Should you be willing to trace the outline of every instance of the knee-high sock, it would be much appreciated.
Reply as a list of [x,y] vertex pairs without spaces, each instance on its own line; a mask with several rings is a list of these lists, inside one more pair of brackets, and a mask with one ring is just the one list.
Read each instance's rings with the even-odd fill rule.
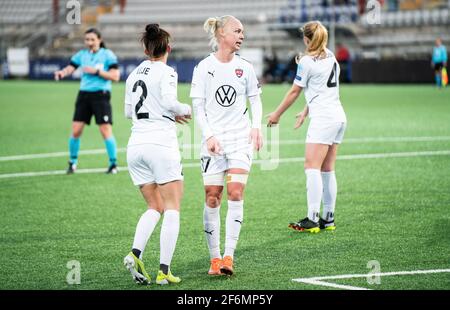
[[224,256],[229,256],[234,257],[234,252],[236,248],[243,220],[243,207],[244,201],[232,201],[228,200],[228,207],[226,221],[226,230],[225,251]]
[[221,258],[220,249],[220,207],[214,208],[210,208],[205,202],[204,209],[204,215],[203,219],[204,227],[205,234],[209,250],[211,259],[216,258]]
[[437,86],[440,87],[442,86],[441,75],[441,73],[436,73],[435,76],[435,81]]
[[164,213],[164,217],[161,229],[160,238],[160,263],[165,265],[170,266],[173,255],[176,245],[179,232],[180,222],[180,218],[179,211],[173,210],[166,210]]
[[323,186],[321,174],[320,170],[316,169],[305,169],[306,179],[307,194],[308,214],[308,218],[312,221],[317,222],[319,219],[319,213],[323,190]]
[[78,158],[78,154],[80,147],[80,138],[74,138],[72,135],[69,139],[69,148],[70,158],[70,162],[74,164],[77,164]]
[[334,170],[329,172],[321,172],[323,184],[323,195],[322,199],[323,203],[322,218],[327,221],[333,221],[334,219],[335,206],[337,193],[337,184]]
[[140,251],[140,258],[141,258],[147,244],[148,240],[152,233],[160,218],[160,213],[153,209],[149,209],[143,213],[139,220],[137,225],[134,239],[132,248]]
[[106,148],[109,158],[110,165],[115,164],[117,159],[117,150],[116,141],[113,135],[107,139],[104,140]]

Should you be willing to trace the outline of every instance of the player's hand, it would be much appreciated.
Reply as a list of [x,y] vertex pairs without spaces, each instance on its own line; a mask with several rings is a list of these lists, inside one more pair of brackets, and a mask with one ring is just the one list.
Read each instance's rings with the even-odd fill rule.
[[188,124],[191,119],[191,115],[185,115],[181,116],[177,116],[175,117],[175,121],[180,124]]
[[64,71],[62,70],[57,70],[59,71],[55,71],[54,74],[54,78],[56,81],[60,81],[59,80],[64,78],[65,76]]
[[275,112],[274,112],[267,114],[266,117],[268,120],[267,127],[272,127],[274,125],[278,124],[280,119],[280,115],[279,115]]
[[86,72],[84,73],[95,75],[97,73],[97,69],[93,67],[85,66],[87,67],[83,67],[83,72]]
[[253,143],[254,148],[257,152],[258,151],[262,148],[263,144],[263,139],[262,134],[260,129],[256,128],[252,128],[250,134],[249,141],[250,139],[249,143]]
[[221,150],[220,144],[219,143],[217,139],[213,136],[212,136],[206,141],[207,143],[207,148],[208,152],[212,155],[219,155]]
[[297,119],[294,126],[294,129],[298,129],[303,123],[306,117],[306,113],[302,112],[301,112],[296,115],[296,117]]

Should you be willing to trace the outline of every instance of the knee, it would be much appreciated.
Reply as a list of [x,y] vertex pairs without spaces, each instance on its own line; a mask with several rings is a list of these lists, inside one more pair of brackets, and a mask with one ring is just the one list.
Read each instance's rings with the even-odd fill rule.
[[241,189],[232,189],[228,191],[228,199],[232,201],[241,201],[243,197],[243,193]]
[[211,208],[215,208],[219,206],[220,206],[221,200],[220,193],[216,192],[208,192],[206,196],[206,204]]

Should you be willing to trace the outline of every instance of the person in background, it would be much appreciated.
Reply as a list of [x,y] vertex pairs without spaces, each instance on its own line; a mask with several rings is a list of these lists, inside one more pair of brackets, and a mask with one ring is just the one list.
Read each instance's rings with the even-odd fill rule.
[[442,79],[442,69],[446,67],[447,63],[447,52],[446,48],[442,43],[442,42],[441,38],[437,38],[435,42],[435,45],[432,52],[432,66],[434,67],[435,79],[436,86],[440,88],[443,86]]

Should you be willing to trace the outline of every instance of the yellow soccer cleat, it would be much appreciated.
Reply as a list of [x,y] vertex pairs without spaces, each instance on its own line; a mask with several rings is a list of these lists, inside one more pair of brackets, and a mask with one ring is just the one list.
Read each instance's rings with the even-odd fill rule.
[[143,262],[138,258],[131,252],[124,258],[124,263],[125,267],[129,270],[132,276],[136,283],[140,284],[147,285],[151,283],[151,278],[146,271]]
[[303,219],[298,221],[297,223],[291,223],[287,226],[295,230],[302,232],[316,233],[320,232],[320,230],[319,223],[314,222],[310,220],[307,217]]
[[334,231],[336,228],[336,224],[335,226],[334,220],[330,221],[327,221],[321,218],[319,220],[319,226],[321,230],[330,231]]
[[179,277],[173,276],[170,270],[169,271],[167,275],[165,274],[160,270],[158,273],[156,280],[156,283],[160,285],[165,285],[171,283],[180,283],[181,281],[181,279]]

